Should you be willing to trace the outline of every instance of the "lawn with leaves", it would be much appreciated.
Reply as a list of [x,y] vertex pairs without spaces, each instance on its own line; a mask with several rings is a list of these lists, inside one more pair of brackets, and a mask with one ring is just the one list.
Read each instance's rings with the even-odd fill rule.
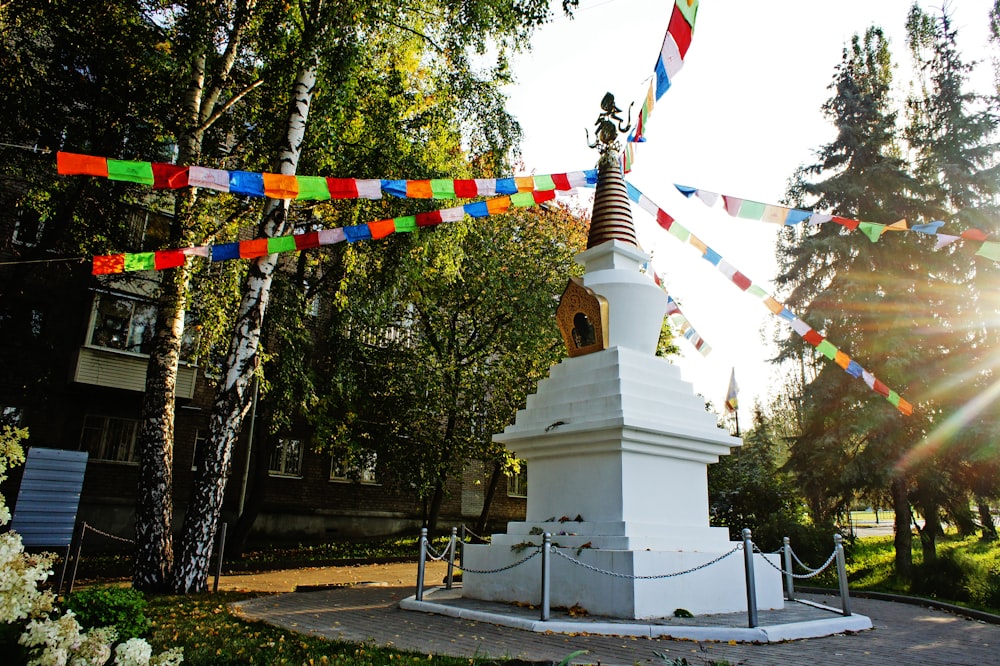
[[145,614],[153,621],[148,640],[156,650],[177,646],[184,648],[184,663],[192,665],[263,664],[292,664],[354,666],[421,664],[437,666],[484,666],[495,662],[409,653],[370,645],[330,641],[300,634],[257,622],[247,622],[232,613],[229,603],[260,596],[252,593],[219,593],[182,596],[152,596]]

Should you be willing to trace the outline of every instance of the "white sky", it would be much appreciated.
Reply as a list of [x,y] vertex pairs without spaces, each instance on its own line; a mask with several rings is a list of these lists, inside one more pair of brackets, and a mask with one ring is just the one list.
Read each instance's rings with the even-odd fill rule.
[[[764,3],[741,0],[702,0],[692,43],[683,67],[653,111],[629,181],[768,293],[773,293],[775,225],[731,218],[720,207],[710,209],[697,200],[686,200],[673,188],[673,182],[767,203],[778,203],[796,166],[813,161],[814,151],[833,138],[833,128],[822,117],[820,107],[830,95],[828,88],[846,42],[873,23],[882,27],[890,40],[898,70],[897,93],[907,91],[909,62],[904,27],[910,0],[774,0]],[[519,82],[509,89],[509,107],[524,127],[524,171],[545,174],[592,168],[598,155],[586,146],[584,128],[592,131],[603,93],[611,91],[623,110],[634,99],[633,120],[641,106],[673,5],[672,0],[583,0],[574,20],[559,19],[537,31],[531,52],[518,57],[514,67]],[[714,349],[706,358],[680,339],[682,376],[720,410],[733,366],[740,386],[740,428],[749,426],[753,399],[767,395],[772,378],[764,325],[783,327],[756,297],[742,292],[690,247],[659,228],[647,213],[633,206],[639,239],[689,320]],[[950,6],[966,60],[986,59],[989,0],[963,0]],[[845,340],[830,340],[879,377],[881,364]],[[990,81],[988,62],[978,72],[981,81]],[[921,3],[928,11],[940,7],[940,0]]]

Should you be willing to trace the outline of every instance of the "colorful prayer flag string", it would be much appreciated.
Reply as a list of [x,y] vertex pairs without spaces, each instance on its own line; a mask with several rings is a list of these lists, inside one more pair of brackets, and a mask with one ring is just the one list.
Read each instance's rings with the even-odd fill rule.
[[351,242],[383,238],[393,233],[411,232],[420,227],[435,226],[442,223],[459,221],[466,215],[479,218],[506,212],[513,208],[527,208],[553,199],[557,196],[555,190],[541,190],[494,197],[486,200],[449,208],[393,218],[363,224],[304,233],[203,246],[148,252],[93,256],[92,272],[96,275],[171,268],[183,264],[188,256],[202,256],[214,262],[233,259],[253,258],[270,254],[305,250],[346,241]]
[[654,281],[667,295],[668,300],[666,314],[672,327],[678,332],[704,356],[708,355],[712,349],[690,323],[668,291],[664,281],[659,274],[653,271],[648,262],[643,267],[646,272],[652,275]]
[[569,191],[579,187],[596,184],[597,169],[556,174],[494,179],[431,179],[409,180],[338,178],[235,171],[169,164],[119,160],[59,151],[57,155],[57,170],[60,175],[86,175],[148,185],[156,189],[178,189],[186,187],[198,187],[245,196],[295,200],[380,199],[385,193],[400,198],[459,199],[549,191]]
[[711,263],[740,289],[758,297],[771,312],[789,324],[793,330],[820,353],[837,364],[853,377],[862,379],[870,389],[881,395],[905,415],[911,415],[914,409],[910,403],[839,349],[788,308],[722,258],[722,256],[677,222],[665,211],[653,202],[630,183],[626,183],[630,199],[655,218],[659,226],[679,240],[697,248],[705,259]]
[[890,225],[861,221],[838,216],[759,202],[683,185],[675,184],[676,189],[686,197],[698,199],[711,208],[721,199],[726,212],[733,217],[790,226],[806,222],[811,225],[833,222],[851,231],[860,231],[873,243],[878,241],[882,235],[891,232],[913,232],[935,236],[937,240],[935,249],[940,249],[958,240],[982,242],[975,254],[994,261],[1000,261],[1000,242],[988,241],[989,234],[977,228],[970,228],[957,235],[942,234],[939,229],[946,224],[938,219],[929,223],[909,226],[904,218]]
[[676,0],[673,6],[667,30],[654,66],[654,73],[639,113],[635,130],[628,138],[629,142],[645,142],[645,130],[655,104],[670,87],[675,77],[682,67],[693,36],[695,22],[699,4],[698,0]]

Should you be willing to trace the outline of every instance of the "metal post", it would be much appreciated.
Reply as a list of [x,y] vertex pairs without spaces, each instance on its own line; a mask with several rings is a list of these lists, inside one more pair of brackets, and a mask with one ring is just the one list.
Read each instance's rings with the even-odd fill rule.
[[453,587],[453,581],[455,557],[455,552],[457,541],[457,528],[452,526],[451,531],[449,545],[449,556],[447,572],[446,589],[451,590]]
[[416,592],[415,597],[417,601],[423,601],[423,595],[425,571],[425,566],[427,551],[427,528],[421,528],[419,543],[419,553],[417,579]]
[[70,573],[70,577],[66,594],[71,594],[74,586],[77,570],[81,555],[83,540],[88,526],[86,522],[82,521],[79,526],[79,531],[76,540],[76,549],[73,561],[73,565]]
[[789,537],[783,537],[783,548],[786,588],[786,599],[789,601],[794,601],[794,586],[793,567],[792,552]]
[[550,617],[550,567],[551,533],[544,533],[541,553],[542,559],[541,586],[541,606],[540,617],[541,621],[548,621]]
[[757,611],[753,555],[753,545],[750,529],[744,528],[742,531],[744,551],[746,578],[746,588],[748,612],[748,624],[749,628],[756,628],[758,625],[758,615]]
[[459,566],[461,568],[461,564],[464,560],[464,550],[466,542],[467,536],[467,529],[463,522],[461,526],[460,541],[461,551],[461,555],[456,554],[458,558]]
[[226,539],[227,527],[227,523],[223,522],[219,533],[217,559],[213,587],[213,593],[218,592],[219,582],[221,575]]
[[849,590],[847,577],[845,556],[842,541],[842,537],[839,533],[834,535],[835,548],[840,592],[842,604],[842,614],[845,616],[851,616]]

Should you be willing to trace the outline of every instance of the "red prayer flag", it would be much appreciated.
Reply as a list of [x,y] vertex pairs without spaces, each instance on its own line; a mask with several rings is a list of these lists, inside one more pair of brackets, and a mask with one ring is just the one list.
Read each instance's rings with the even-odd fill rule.
[[533,198],[536,203],[540,203],[551,200],[556,198],[556,194],[555,190],[548,190],[544,191],[536,191],[532,192]]
[[566,191],[573,189],[569,181],[567,174],[563,173],[564,174],[554,174],[551,176],[557,190]]
[[802,336],[805,341],[814,346],[817,346],[823,341],[824,337],[818,333],[815,329],[811,329]]
[[251,258],[268,255],[268,238],[242,241],[239,244],[239,253],[241,258]]
[[882,382],[876,378],[872,387],[874,391],[885,397],[889,397],[890,390],[887,385]]
[[752,283],[750,279],[738,271],[736,271],[732,277],[732,281],[742,290],[746,291],[750,287]]
[[832,221],[845,227],[851,230],[857,229],[860,223],[859,221],[841,217],[837,216],[832,216]]
[[454,186],[456,198],[475,198],[479,196],[477,186],[475,180],[469,179],[459,179],[454,181]]
[[106,158],[70,153],[59,151],[57,154],[57,172],[62,175],[87,175],[104,177],[108,177],[108,170]]
[[319,247],[319,231],[315,232],[309,232],[301,234],[297,234],[293,235],[296,247],[296,250],[301,250]]
[[442,222],[442,219],[440,211],[433,211],[429,212],[425,212],[416,214],[416,223],[418,227],[423,227],[436,225]]
[[117,254],[115,255],[94,256],[92,272],[93,275],[120,273],[124,271],[125,254]]
[[373,222],[369,222],[368,226],[372,239],[381,239],[395,232],[395,223],[394,219],[384,219]]
[[332,199],[349,199],[358,198],[358,192],[356,180],[352,178],[331,178],[327,177],[327,185]]
[[692,27],[687,21],[680,9],[675,5],[673,9],[670,21],[668,27],[668,31],[674,39],[681,57],[683,60],[690,45],[692,37]]
[[182,166],[165,163],[151,163],[154,180],[153,189],[176,189],[187,187],[189,183],[188,180],[189,168]]
[[186,254],[181,250],[165,250],[163,251],[158,251],[154,253],[154,264],[155,270],[160,270],[177,267],[183,265],[186,259]]
[[961,238],[976,241],[983,241],[988,238],[988,234],[981,230],[976,228],[972,228],[965,231],[961,233]]
[[674,220],[671,216],[661,209],[657,209],[656,218],[657,223],[665,230],[669,230]]

